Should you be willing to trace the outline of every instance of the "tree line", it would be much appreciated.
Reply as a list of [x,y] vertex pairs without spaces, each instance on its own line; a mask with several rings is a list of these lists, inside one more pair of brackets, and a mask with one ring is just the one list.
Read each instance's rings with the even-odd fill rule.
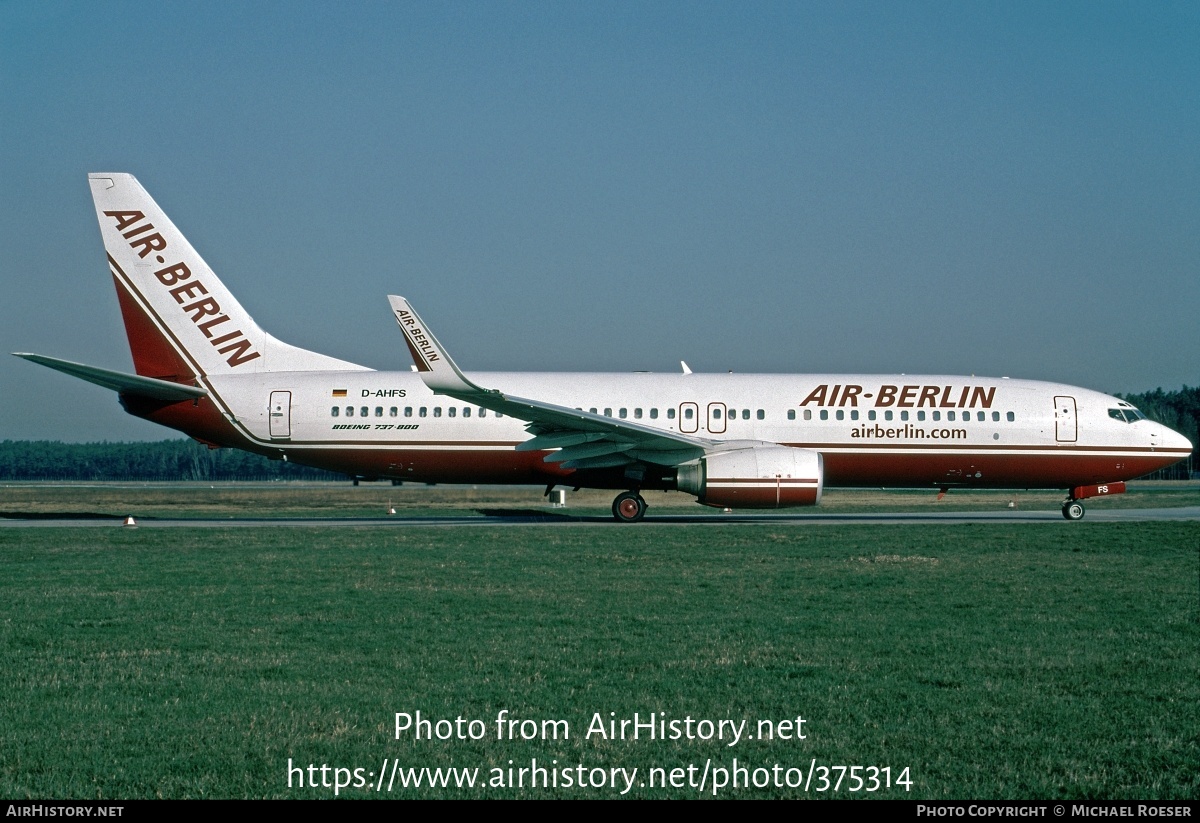
[[[339,480],[346,476],[336,473],[302,466],[234,449],[210,449],[192,440],[166,440],[155,442],[103,442],[75,444],[52,441],[5,441],[0,444],[0,480],[23,481],[198,481]],[[1155,390],[1138,394],[1115,395],[1137,407],[1151,419],[1162,423],[1186,436],[1194,444],[1200,443],[1200,387],[1184,387],[1177,391]],[[1188,479],[1195,470],[1195,455],[1188,460],[1149,475],[1152,479]]]
[[27,481],[203,481],[343,480],[345,475],[303,466],[234,449],[211,449],[192,440],[166,440],[155,442],[118,442],[64,443],[56,441],[21,441],[5,440],[0,445],[0,480]]

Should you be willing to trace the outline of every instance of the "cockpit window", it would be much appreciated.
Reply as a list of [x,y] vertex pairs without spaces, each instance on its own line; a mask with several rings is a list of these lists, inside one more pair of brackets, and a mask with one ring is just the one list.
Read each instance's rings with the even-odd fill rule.
[[1146,419],[1145,415],[1135,408],[1130,407],[1125,409],[1115,408],[1110,408],[1108,411],[1109,416],[1113,419],[1124,422],[1131,423],[1141,420]]

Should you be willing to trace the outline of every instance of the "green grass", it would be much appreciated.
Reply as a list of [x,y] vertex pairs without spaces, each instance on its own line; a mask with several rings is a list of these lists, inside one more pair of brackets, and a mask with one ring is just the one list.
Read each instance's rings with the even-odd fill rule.
[[[0,797],[326,797],[333,790],[288,788],[287,762],[378,770],[386,757],[414,766],[504,768],[558,759],[560,766],[647,768],[739,764],[808,768],[810,764],[909,767],[914,786],[869,795],[896,798],[1193,798],[1200,794],[1200,527],[1190,523],[1095,524],[1007,526],[726,526],[599,528],[582,525],[500,528],[0,529]],[[636,713],[756,721],[804,717],[807,740],[718,742],[583,739],[592,712]],[[394,713],[420,711],[425,718],[481,718],[489,733],[479,742],[394,740]],[[572,738],[558,741],[497,741],[493,721],[503,708],[515,719],[567,719]],[[390,796],[616,797],[614,789],[422,789]],[[722,792],[725,797],[804,796],[801,790],[766,788]],[[630,797],[696,797],[696,790],[633,788]],[[342,796],[377,796],[363,788]]]

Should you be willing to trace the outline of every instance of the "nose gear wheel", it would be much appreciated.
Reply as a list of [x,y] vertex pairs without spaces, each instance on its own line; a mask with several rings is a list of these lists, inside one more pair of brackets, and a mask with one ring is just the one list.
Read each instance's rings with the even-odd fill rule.
[[1062,511],[1063,517],[1070,521],[1074,521],[1081,520],[1084,516],[1085,512],[1085,508],[1083,504],[1076,500],[1069,500],[1063,504]]

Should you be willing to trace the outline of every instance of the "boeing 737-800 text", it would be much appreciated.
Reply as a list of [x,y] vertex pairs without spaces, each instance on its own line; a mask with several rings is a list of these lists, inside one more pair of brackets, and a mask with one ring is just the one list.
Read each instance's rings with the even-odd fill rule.
[[463,373],[405,298],[392,296],[391,307],[416,367],[411,371],[382,372],[287,345],[258,326],[133,176],[113,173],[88,176],[130,345],[136,375],[22,352],[24,358],[114,390],[129,413],[175,429],[213,447],[231,447],[362,477],[445,483],[546,484],[619,490],[612,511],[619,521],[637,521],[646,513],[642,489],[679,490],[712,507],[767,508],[817,505],[825,486],[1066,489],[1065,518],[1080,519],[1086,497],[1123,492],[1125,481],[1186,458],[1191,442],[1117,398],[1082,388],[1038,381],[945,376],[869,375],[681,374]]

